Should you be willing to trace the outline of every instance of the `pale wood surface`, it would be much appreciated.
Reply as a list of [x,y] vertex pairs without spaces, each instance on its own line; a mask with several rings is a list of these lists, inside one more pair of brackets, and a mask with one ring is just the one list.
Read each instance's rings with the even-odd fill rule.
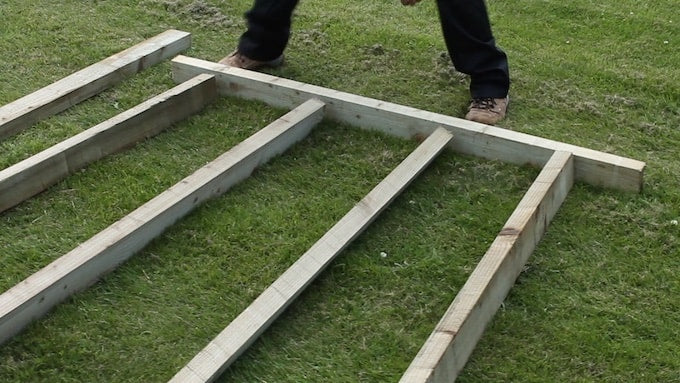
[[203,74],[187,81],[141,104],[18,163],[0,171],[0,212],[10,208],[35,195],[69,175],[91,163],[103,157],[129,147],[141,140],[157,134],[171,125],[199,111],[209,102],[218,97],[214,76]]
[[83,69],[15,101],[0,107],[0,140],[29,127],[38,121],[60,112],[92,96],[134,74],[159,62],[174,56],[190,47],[191,43],[191,37],[190,33],[174,30],[168,30],[156,36]]
[[548,225],[566,197],[573,183],[573,158],[570,153],[556,152],[548,162],[512,214],[499,234],[457,295],[445,314],[400,380],[401,383],[449,383],[454,381],[468,359],[484,330],[505,298],[535,247],[541,239]]
[[402,137],[426,136],[440,125],[453,133],[456,138],[449,146],[457,152],[521,165],[530,164],[541,168],[555,151],[573,152],[576,178],[594,185],[639,192],[642,186],[645,163],[635,160],[589,149],[461,119],[303,83],[184,56],[178,56],[173,61],[173,75],[176,81],[183,81],[199,73],[210,73],[216,75],[221,94],[259,100],[275,106],[288,108],[307,98],[316,97],[327,103],[327,117],[359,127],[378,130]]
[[52,307],[76,292],[85,288],[96,281],[100,276],[116,267],[141,249],[170,226],[205,200],[222,194],[235,184],[248,177],[254,169],[285,150],[308,135],[311,130],[323,117],[324,104],[318,100],[309,100],[165,191],[142,206],[7,291],[0,296],[0,345],[35,319],[43,315]]
[[443,149],[453,137],[444,129],[438,129],[430,136],[396,168],[305,253],[257,298],[183,368],[170,382],[176,383],[193,382],[209,382],[218,377],[242,352],[246,350],[325,268],[336,256],[372,222]]

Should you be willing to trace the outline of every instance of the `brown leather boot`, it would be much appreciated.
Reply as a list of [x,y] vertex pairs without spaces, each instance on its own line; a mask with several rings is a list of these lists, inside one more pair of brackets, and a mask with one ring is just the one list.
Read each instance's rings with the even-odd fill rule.
[[254,60],[249,58],[237,51],[235,51],[230,54],[219,61],[219,63],[243,69],[252,70],[256,70],[265,67],[277,67],[282,65],[284,60],[284,56],[282,55],[272,60],[266,61],[262,61]]
[[489,125],[494,125],[505,117],[509,100],[509,96],[504,98],[476,98],[471,101],[468,111],[465,117],[468,120],[483,123]]

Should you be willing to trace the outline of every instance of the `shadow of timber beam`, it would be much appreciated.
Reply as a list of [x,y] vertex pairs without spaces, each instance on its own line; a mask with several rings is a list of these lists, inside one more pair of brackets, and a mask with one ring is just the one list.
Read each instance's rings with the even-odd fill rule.
[[337,121],[364,128],[377,130],[406,138],[427,136],[439,126],[446,128],[456,137],[449,145],[456,152],[520,165],[529,164],[541,168],[555,151],[573,152],[576,178],[592,185],[637,192],[641,191],[643,182],[644,162],[491,126],[404,106],[255,72],[184,56],[179,56],[172,60],[174,80],[181,82],[202,72],[216,75],[219,90],[222,95],[232,95],[247,99],[259,100],[277,107],[289,108],[309,98],[318,98],[327,104],[326,116]]
[[187,81],[153,98],[106,121],[82,132],[14,165],[0,171],[0,213],[41,192],[74,172],[103,157],[120,151],[133,145],[140,140],[156,135],[173,124],[199,111],[218,96],[214,76],[203,74]]
[[311,130],[323,117],[324,104],[318,100],[309,100],[280,118],[121,219],[26,279],[0,295],[0,344],[6,341],[31,322],[71,295],[91,285],[105,273],[112,270],[140,250],[166,229],[207,199],[223,194],[235,184],[247,178],[255,169],[308,135]]
[[573,158],[570,153],[556,152],[547,163],[457,295],[452,303],[401,379],[400,383],[452,383],[464,366],[486,327],[504,300],[545,231],[573,185]]
[[118,53],[8,104],[0,107],[0,140],[26,129],[37,122],[60,112],[94,95],[132,75],[188,49],[191,44],[191,37],[190,33],[175,30],[168,30],[139,44]]
[[242,353],[248,348],[332,261],[345,248],[372,223],[382,211],[417,177],[445,147],[453,136],[446,130],[440,127],[421,144],[382,181],[329,230],[306,252],[243,311],[214,339],[189,362],[170,382],[175,383],[199,383],[212,382]]

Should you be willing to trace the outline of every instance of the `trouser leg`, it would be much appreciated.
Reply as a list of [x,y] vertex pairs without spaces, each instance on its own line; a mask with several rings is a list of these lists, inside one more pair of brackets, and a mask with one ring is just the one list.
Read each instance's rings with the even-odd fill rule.
[[298,0],[255,0],[253,7],[245,14],[248,26],[247,31],[241,36],[238,47],[239,52],[252,59],[262,61],[266,61],[274,59],[280,56],[283,52],[289,40],[292,15]]
[[446,45],[454,65],[458,71],[468,74],[471,78],[470,91],[473,98],[491,97],[496,98],[501,98],[507,95],[509,87],[509,72],[506,54],[496,46],[492,33],[486,7],[484,0],[437,0],[441,24]]

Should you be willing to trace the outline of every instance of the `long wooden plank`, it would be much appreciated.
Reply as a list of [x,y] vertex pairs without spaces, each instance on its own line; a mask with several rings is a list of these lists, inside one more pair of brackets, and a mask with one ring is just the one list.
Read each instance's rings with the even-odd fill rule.
[[504,227],[470,276],[437,326],[400,380],[401,383],[449,383],[454,381],[468,359],[483,332],[511,288],[526,262],[543,235],[548,225],[566,197],[573,183],[573,158],[569,152],[555,152],[506,223]]
[[92,96],[132,75],[173,56],[189,48],[191,44],[191,37],[190,33],[174,30],[168,30],[139,44],[100,61],[0,108],[0,140],[27,128],[39,121],[62,111]]
[[218,97],[214,75],[203,74],[187,81],[143,103],[45,150],[12,166],[0,171],[0,213],[39,193],[74,172],[103,157],[129,147],[141,140],[155,135],[175,123],[199,111],[209,102]]
[[241,353],[245,351],[326,267],[330,262],[364,230],[427,166],[444,148],[453,136],[443,128],[437,130],[429,137],[381,182],[273,283],[247,308],[239,315],[213,340],[188,363],[170,382],[174,383],[209,382],[217,378]]
[[0,345],[32,321],[69,296],[95,282],[100,276],[116,267],[141,249],[175,222],[209,198],[223,194],[233,185],[248,177],[254,169],[284,151],[296,142],[304,138],[323,117],[324,104],[318,100],[309,100],[266,127],[107,228],[10,289],[0,296]]
[[307,84],[188,57],[178,56],[173,61],[173,75],[176,81],[182,81],[199,73],[210,73],[216,75],[221,94],[259,100],[278,107],[290,107],[303,99],[315,96],[327,103],[327,117],[359,127],[378,130],[402,137],[427,136],[437,127],[442,126],[452,132],[456,138],[449,144],[453,150],[462,153],[521,165],[528,164],[541,168],[555,151],[564,151],[574,153],[575,177],[590,184],[624,190],[640,192],[642,186],[645,163],[631,159],[525,134],[426,111]]

